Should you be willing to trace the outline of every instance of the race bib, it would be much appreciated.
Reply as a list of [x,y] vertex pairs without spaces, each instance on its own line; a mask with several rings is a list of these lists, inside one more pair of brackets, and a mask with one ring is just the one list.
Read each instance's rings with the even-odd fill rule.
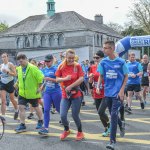
[[148,77],[149,76],[148,72],[144,72],[144,77]]
[[54,89],[55,87],[55,83],[50,81],[49,80],[46,84],[47,87]]
[[[97,86],[98,82],[94,82],[94,87],[97,88]],[[103,89],[103,87],[101,83],[99,89]]]
[[114,70],[108,70],[110,71],[106,72],[106,78],[111,79],[117,79],[118,75]]

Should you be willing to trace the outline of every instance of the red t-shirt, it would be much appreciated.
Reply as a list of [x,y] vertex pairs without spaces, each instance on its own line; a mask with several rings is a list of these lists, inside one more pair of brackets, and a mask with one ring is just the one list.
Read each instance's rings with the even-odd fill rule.
[[96,92],[96,89],[99,76],[100,75],[97,71],[97,65],[92,65],[90,68],[89,74],[93,73],[94,77],[93,80],[94,84],[93,93],[93,98],[95,99],[99,99],[104,97],[104,81],[102,81],[102,85],[100,87],[100,91],[101,91],[99,96]]
[[[60,66],[62,66],[61,64],[55,74],[58,78],[59,77],[63,78],[67,76],[67,75],[71,75],[71,80],[62,82],[61,84],[62,86],[62,96],[63,98],[67,98],[65,88],[66,87],[70,85],[75,82],[75,81],[79,79],[79,77],[84,77],[84,74],[80,65],[78,64],[74,65],[66,65],[62,67]],[[72,97],[73,98],[81,97],[82,95],[80,91],[78,91],[76,95],[75,93]]]

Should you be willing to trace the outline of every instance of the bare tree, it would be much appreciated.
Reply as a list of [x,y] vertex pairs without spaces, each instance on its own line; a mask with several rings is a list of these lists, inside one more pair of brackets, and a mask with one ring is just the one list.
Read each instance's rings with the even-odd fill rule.
[[132,21],[135,21],[135,24],[139,26],[141,28],[148,34],[150,34],[150,0],[134,0],[133,5],[129,14],[131,17]]
[[107,23],[107,26],[111,28],[115,31],[121,34],[123,30],[123,28],[120,24],[112,22],[108,22],[110,23]]

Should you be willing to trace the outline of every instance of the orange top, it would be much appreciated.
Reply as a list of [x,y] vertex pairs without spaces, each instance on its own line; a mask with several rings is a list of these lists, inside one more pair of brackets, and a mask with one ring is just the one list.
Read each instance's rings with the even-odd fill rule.
[[[63,78],[67,76],[67,75],[71,75],[71,80],[62,82],[61,84],[62,86],[62,96],[63,98],[67,98],[65,88],[73,83],[81,77],[84,77],[84,74],[80,65],[81,64],[78,64],[74,65],[68,65],[62,66],[61,64],[55,74],[57,77],[61,77]],[[73,95],[72,98],[76,98],[82,96],[81,92],[79,91],[78,90],[77,94]]]

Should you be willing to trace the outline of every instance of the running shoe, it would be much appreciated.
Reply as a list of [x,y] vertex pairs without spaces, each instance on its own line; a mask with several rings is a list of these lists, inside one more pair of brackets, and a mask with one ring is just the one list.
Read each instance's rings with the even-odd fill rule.
[[26,127],[24,123],[23,125],[22,123],[14,130],[18,133],[25,132],[26,131]]
[[84,136],[83,132],[78,132],[76,136],[76,140],[79,141],[83,139],[84,139]]
[[51,114],[55,114],[56,110],[57,109],[53,108],[52,107]]
[[38,122],[36,128],[37,129],[41,129],[43,125],[43,120],[38,120]]
[[34,118],[34,114],[32,113],[31,112],[27,118],[29,119],[33,119]]
[[130,114],[132,114],[132,109],[130,107],[126,107],[125,109],[125,113],[126,112]]
[[110,143],[106,145],[107,150],[108,149],[115,150],[115,143],[114,142],[110,142]]
[[66,131],[64,131],[60,136],[60,140],[64,140],[66,138],[71,134],[70,130]]
[[141,104],[141,109],[145,109],[143,108],[145,107],[143,101]]
[[43,128],[38,132],[40,135],[48,135],[49,131],[47,129]]
[[125,123],[126,122],[122,121],[122,126],[120,128],[120,137],[124,137],[125,135]]
[[59,124],[62,125],[63,125],[62,121],[60,119]]
[[102,134],[103,137],[108,137],[110,134],[110,128],[106,128],[104,132]]
[[14,120],[17,120],[18,119],[19,111],[18,111],[16,112],[15,112],[14,116]]
[[83,100],[82,105],[83,106],[85,106],[85,102]]

